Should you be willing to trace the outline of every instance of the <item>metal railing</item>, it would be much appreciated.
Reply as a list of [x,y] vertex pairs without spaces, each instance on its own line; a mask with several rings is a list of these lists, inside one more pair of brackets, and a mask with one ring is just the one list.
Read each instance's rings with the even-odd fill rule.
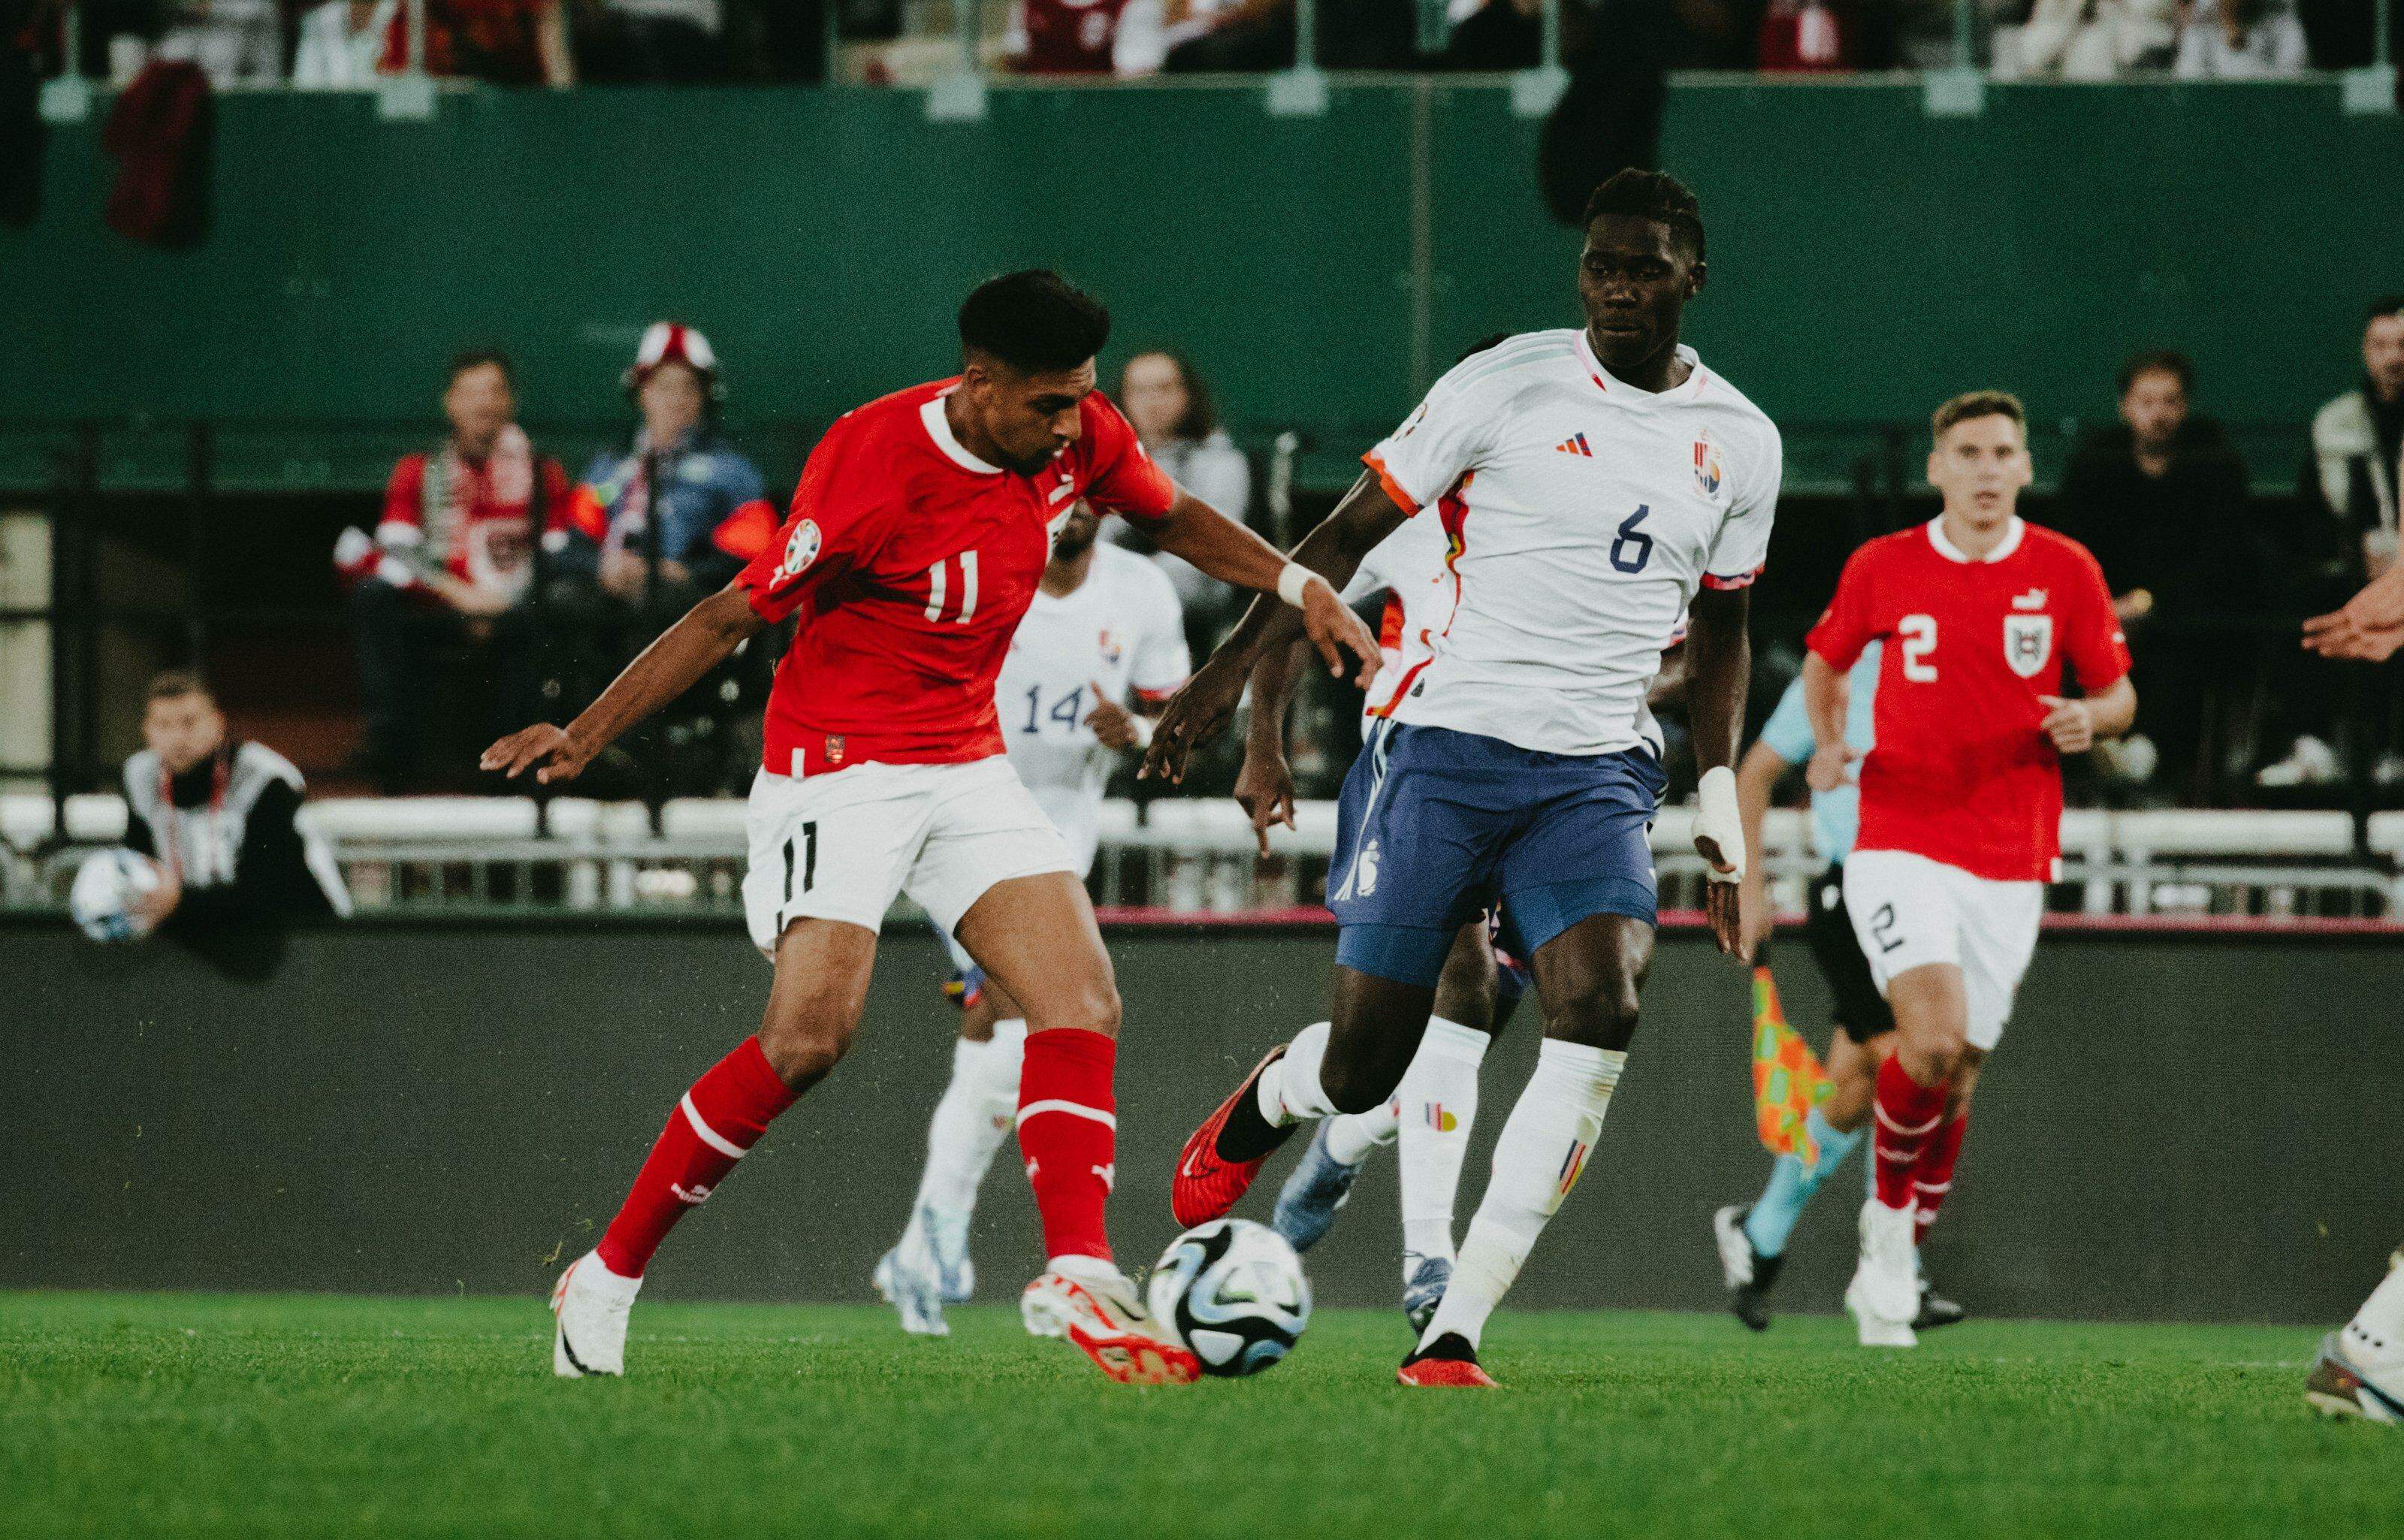
[[[736,799],[681,799],[654,810],[637,803],[462,797],[318,800],[303,809],[302,829],[342,870],[358,913],[502,909],[715,915],[739,914],[747,805]],[[2342,811],[2071,810],[2063,817],[2062,875],[2049,892],[2053,911],[2090,916],[2404,921],[2404,811],[2374,814],[2358,844],[2356,823]],[[1143,805],[1113,799],[1101,809],[1101,854],[1090,885],[1098,904],[1166,915],[1238,917],[1307,910],[1321,902],[1337,828],[1334,802],[1302,803],[1294,830],[1275,832],[1271,857],[1260,859],[1247,817],[1227,799],[1178,798]],[[40,795],[0,796],[0,909],[55,909],[83,856],[122,837],[126,809],[114,794],[71,796],[61,810]],[[1761,859],[1775,912],[1801,913],[1810,879],[1821,870],[1802,812],[1778,808],[1766,820]],[[1705,870],[1687,839],[1688,813],[1669,809],[1651,833],[1665,909],[1699,908]]]

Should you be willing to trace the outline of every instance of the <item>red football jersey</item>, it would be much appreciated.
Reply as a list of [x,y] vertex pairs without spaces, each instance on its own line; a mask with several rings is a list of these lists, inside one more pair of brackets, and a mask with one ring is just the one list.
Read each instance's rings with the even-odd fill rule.
[[2049,880],[2057,872],[2062,796],[2058,753],[2039,726],[2047,712],[2038,696],[2064,694],[2065,674],[2091,696],[2128,673],[2131,660],[2099,565],[2081,544],[2061,534],[2017,521],[1986,560],[1972,560],[1945,538],[1937,521],[1866,543],[1847,562],[1833,600],[1806,640],[1811,651],[1842,674],[1871,640],[1884,639],[1874,707],[1874,745],[1860,767],[1860,827],[1854,848],[1908,850],[1996,881]]
[[1100,510],[1145,521],[1166,515],[1179,494],[1171,479],[1150,459],[1119,411],[1097,391],[1083,398],[1079,441],[1032,478],[980,461],[957,441],[943,413],[954,379],[912,387],[859,408],[835,422],[808,458],[784,526],[738,576],[756,612],[772,623],[803,610],[800,627],[776,675],[765,718],[765,764],[776,774],[817,774],[868,761],[936,763],[973,760],[1003,752],[993,692],[1010,640],[1038,587],[1055,532],[1080,496]]

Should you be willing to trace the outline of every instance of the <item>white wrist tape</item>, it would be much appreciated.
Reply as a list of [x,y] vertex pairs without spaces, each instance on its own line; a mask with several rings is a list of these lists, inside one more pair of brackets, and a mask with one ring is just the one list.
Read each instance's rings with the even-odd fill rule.
[[1154,721],[1151,718],[1137,714],[1131,714],[1131,727],[1135,749],[1139,752],[1149,748],[1154,736]]
[[1322,580],[1316,573],[1297,563],[1289,562],[1282,570],[1278,580],[1277,592],[1281,601],[1298,609],[1303,607],[1305,591],[1310,582]]
[[1715,842],[1723,859],[1734,869],[1725,873],[1707,866],[1707,875],[1712,881],[1734,882],[1744,875],[1747,856],[1733,772],[1726,766],[1716,766],[1703,772],[1698,786],[1698,808],[1691,832],[1696,839],[1710,838]]

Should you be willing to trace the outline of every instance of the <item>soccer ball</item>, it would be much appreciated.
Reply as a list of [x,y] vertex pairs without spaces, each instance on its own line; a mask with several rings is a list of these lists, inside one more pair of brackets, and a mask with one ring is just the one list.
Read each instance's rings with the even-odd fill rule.
[[1284,1239],[1262,1224],[1224,1217],[1185,1231],[1169,1245],[1150,1277],[1147,1295],[1153,1318],[1196,1355],[1207,1374],[1230,1377],[1255,1374],[1282,1359],[1303,1333],[1311,1310],[1311,1291],[1296,1253]]
[[107,943],[138,940],[148,933],[151,922],[133,909],[133,900],[160,889],[165,880],[156,861],[129,849],[119,847],[94,852],[80,866],[70,889],[68,908],[77,925],[94,941]]

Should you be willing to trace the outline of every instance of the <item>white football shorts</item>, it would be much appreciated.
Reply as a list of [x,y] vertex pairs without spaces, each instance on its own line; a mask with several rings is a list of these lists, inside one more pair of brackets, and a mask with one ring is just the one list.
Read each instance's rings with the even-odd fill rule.
[[906,892],[946,934],[989,888],[1018,877],[1075,870],[1068,847],[1003,755],[966,763],[890,764],[874,762],[800,778],[760,771],[750,791],[746,819],[749,861],[742,889],[751,939],[770,959],[786,927],[799,917],[835,919],[876,930],[897,895]]
[[2045,886],[2037,881],[1993,881],[1913,852],[1880,849],[1853,851],[1844,863],[1844,899],[1859,943],[1881,996],[1887,995],[1891,979],[1916,967],[1939,963],[1957,965],[1964,974],[1969,1043],[1983,1051],[1994,1049],[2011,1014],[2015,993],[2034,953],[2043,913]]

